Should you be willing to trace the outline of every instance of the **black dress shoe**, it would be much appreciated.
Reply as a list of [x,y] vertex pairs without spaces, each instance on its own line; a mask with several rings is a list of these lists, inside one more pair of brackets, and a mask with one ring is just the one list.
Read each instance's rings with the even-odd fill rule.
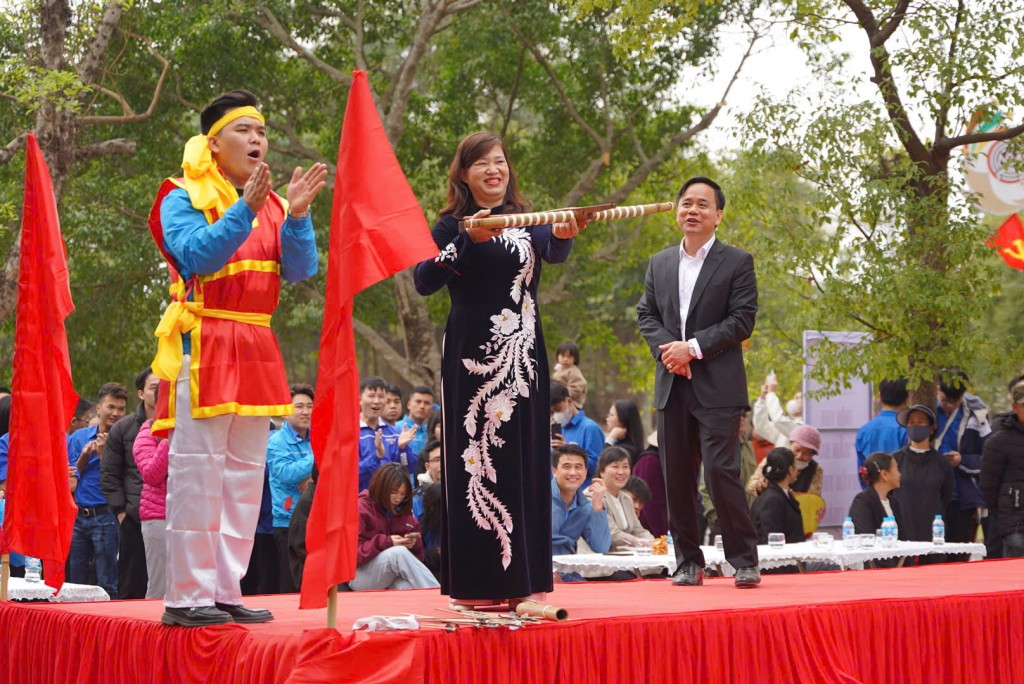
[[761,575],[757,566],[751,567],[737,568],[735,578],[735,585],[739,588],[752,588],[758,586],[761,581]]
[[704,574],[704,570],[694,562],[683,562],[677,569],[672,578],[673,585],[682,586],[699,586],[703,584]]
[[232,616],[228,613],[211,606],[202,606],[189,608],[176,608],[166,607],[161,619],[162,624],[189,627],[199,627],[223,624],[233,622]]
[[257,623],[268,622],[274,619],[270,611],[263,609],[250,609],[240,605],[233,605],[216,603],[216,608],[228,614],[237,623]]

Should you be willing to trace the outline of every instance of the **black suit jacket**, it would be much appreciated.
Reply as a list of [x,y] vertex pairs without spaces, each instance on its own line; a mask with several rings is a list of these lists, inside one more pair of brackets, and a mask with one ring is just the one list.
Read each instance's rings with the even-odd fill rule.
[[[679,245],[661,251],[651,258],[646,275],[644,293],[637,305],[639,329],[656,361],[655,408],[664,409],[674,382],[692,382],[697,399],[702,406],[710,408],[743,406],[749,403],[741,343],[750,336],[754,327],[757,308],[757,284],[751,254],[716,239],[707,256],[696,282],[689,306],[685,331],[680,330],[679,299]],[[696,338],[704,358],[691,362],[692,380],[670,373],[661,362],[660,344]]]

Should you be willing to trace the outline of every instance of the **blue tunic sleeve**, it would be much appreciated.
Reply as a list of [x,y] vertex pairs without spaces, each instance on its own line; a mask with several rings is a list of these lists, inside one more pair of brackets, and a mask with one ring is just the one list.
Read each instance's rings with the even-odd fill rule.
[[217,222],[209,224],[202,212],[194,208],[186,190],[178,188],[170,192],[161,203],[160,213],[164,239],[164,249],[175,259],[175,265],[183,279],[188,280],[195,274],[212,274],[224,267],[228,260],[250,235],[252,222],[256,216],[242,198],[228,208]]
[[282,225],[281,232],[281,275],[287,282],[297,282],[313,276],[317,273],[318,265],[318,250],[316,244],[312,221],[310,217],[296,218],[288,216]]

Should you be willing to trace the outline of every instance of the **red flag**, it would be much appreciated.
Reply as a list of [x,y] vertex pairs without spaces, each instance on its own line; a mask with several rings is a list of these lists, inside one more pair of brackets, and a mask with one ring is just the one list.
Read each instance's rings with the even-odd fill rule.
[[73,387],[64,321],[74,307],[71,297],[65,247],[61,234],[50,174],[33,133],[28,136],[15,332],[7,500],[3,539],[0,546],[4,552],[12,550],[43,560],[47,584],[58,589],[63,584],[65,563],[69,550],[77,510],[69,486],[66,432],[79,398]]
[[358,475],[358,375],[352,322],[353,298],[360,291],[408,267],[439,254],[422,211],[393,152],[378,115],[364,71],[355,70],[348,100],[340,140],[333,200],[323,326],[321,336],[315,405],[312,420],[312,444],[319,472],[317,488],[307,526],[307,555],[302,579],[300,608],[324,608],[329,587],[354,578],[358,529],[357,501]]
[[1009,217],[992,236],[988,239],[987,244],[996,249],[1004,261],[1012,268],[1024,270],[1024,227],[1018,214]]

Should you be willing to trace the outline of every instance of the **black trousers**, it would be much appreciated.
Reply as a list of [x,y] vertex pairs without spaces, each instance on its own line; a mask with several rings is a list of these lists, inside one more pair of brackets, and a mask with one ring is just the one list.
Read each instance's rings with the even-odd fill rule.
[[295,593],[299,590],[295,585],[292,576],[289,558],[288,543],[288,534],[289,528],[284,528],[274,527],[273,532],[276,551],[277,563],[278,593]]
[[758,564],[756,531],[752,523],[743,487],[739,481],[740,454],[738,433],[742,407],[706,408],[698,402],[690,380],[680,377],[675,380],[666,405],[658,414],[658,435],[662,466],[665,477],[670,532],[673,536],[677,563],[694,562],[703,568],[705,561],[700,546],[700,531],[697,508],[700,467],[703,461],[706,482],[718,516],[727,561],[735,568],[754,567]]
[[278,590],[277,561],[274,536],[270,534],[256,532],[254,539],[254,545],[247,571],[240,583],[243,596],[275,594]]
[[145,599],[147,591],[148,575],[146,562],[144,541],[141,530],[141,523],[130,515],[126,515],[119,527],[119,546],[117,566],[118,574],[118,598],[122,600],[127,599]]

